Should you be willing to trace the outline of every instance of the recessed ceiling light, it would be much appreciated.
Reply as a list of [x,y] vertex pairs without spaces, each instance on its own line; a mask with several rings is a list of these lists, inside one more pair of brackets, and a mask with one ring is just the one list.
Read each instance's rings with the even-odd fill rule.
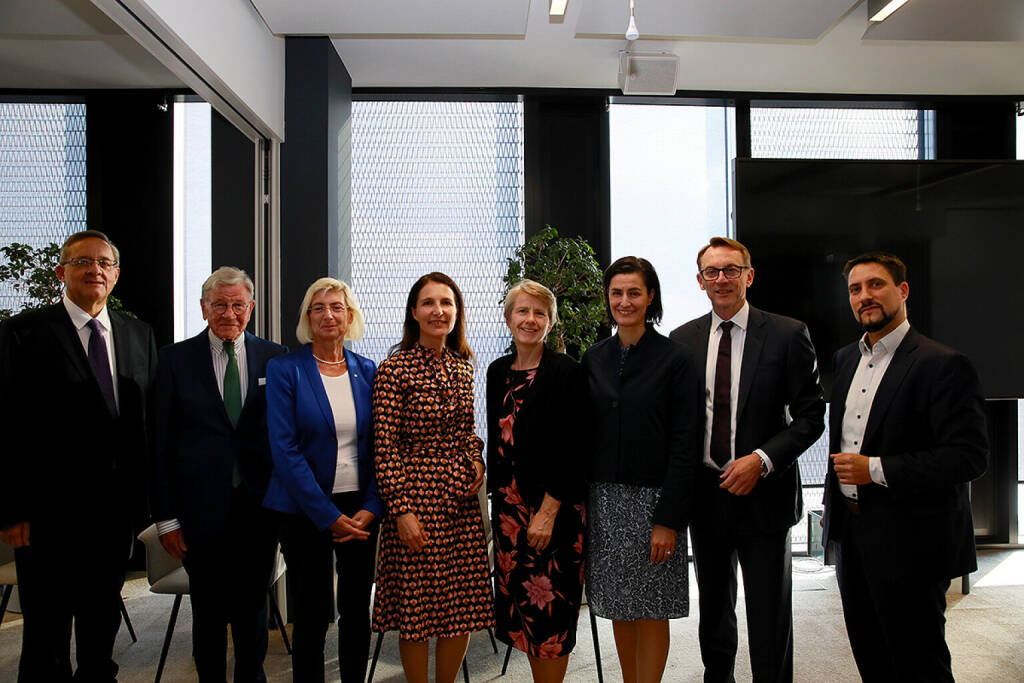
[[549,16],[564,16],[568,4],[568,0],[550,0]]
[[909,0],[869,0],[868,5],[869,22],[879,22],[883,21],[905,4]]

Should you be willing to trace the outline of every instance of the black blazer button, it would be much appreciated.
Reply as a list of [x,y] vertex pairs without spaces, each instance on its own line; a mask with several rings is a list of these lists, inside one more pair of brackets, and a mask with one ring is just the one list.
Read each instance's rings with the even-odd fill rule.
[[618,401],[616,400],[612,400],[611,403],[611,407],[613,408],[617,408],[618,406]]

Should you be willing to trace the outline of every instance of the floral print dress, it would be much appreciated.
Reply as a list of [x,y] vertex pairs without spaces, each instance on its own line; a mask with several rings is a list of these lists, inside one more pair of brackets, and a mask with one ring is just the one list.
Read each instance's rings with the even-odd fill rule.
[[537,658],[555,658],[569,654],[575,645],[578,616],[581,602],[584,562],[585,509],[582,503],[561,506],[555,520],[551,541],[544,550],[538,551],[530,547],[527,541],[527,530],[535,509],[527,505],[519,493],[516,462],[516,417],[525,401],[530,401],[535,370],[510,370],[506,379],[507,391],[499,424],[501,432],[497,459],[491,463],[492,516],[496,554],[495,585],[496,637]]
[[[482,441],[474,432],[473,365],[445,349],[440,357],[418,343],[383,360],[374,378],[373,407],[377,483],[387,510],[382,526],[373,615],[373,631],[398,630],[402,639],[419,641],[440,637],[449,638],[489,628],[494,624],[487,551],[478,496],[466,494],[477,475],[472,462],[481,458]],[[396,517],[411,511],[425,527],[428,544],[418,552],[411,551],[399,538]]]

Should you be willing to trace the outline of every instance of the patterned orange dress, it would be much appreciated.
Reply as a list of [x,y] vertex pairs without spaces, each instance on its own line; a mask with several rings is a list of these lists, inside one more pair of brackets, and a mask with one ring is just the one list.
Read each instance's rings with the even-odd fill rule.
[[[373,631],[398,630],[402,639],[420,641],[438,637],[453,637],[493,627],[494,621],[487,552],[478,497],[466,495],[476,475],[472,461],[481,457],[483,442],[474,432],[473,366],[445,349],[441,358],[419,344],[386,358],[376,372],[373,391],[373,409],[377,481],[386,512],[382,527],[373,616]],[[399,539],[396,517],[407,512],[413,512],[424,526],[429,542],[419,553],[411,550]]]

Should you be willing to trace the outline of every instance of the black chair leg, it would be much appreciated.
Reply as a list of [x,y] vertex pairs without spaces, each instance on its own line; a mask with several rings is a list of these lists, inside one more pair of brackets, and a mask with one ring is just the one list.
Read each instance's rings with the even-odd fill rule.
[[286,630],[286,625],[280,612],[279,607],[274,594],[274,588],[268,589],[268,596],[271,609],[272,619],[274,623],[279,630],[281,634],[287,653],[292,656],[292,648]]
[[470,683],[467,660],[464,657],[462,664],[462,670],[464,677],[464,683]]
[[9,603],[13,590],[13,585],[6,585],[3,589],[3,596],[1,601],[0,599],[0,623],[2,621]]
[[183,596],[176,594],[169,620],[154,683],[159,683],[161,679],[169,648],[173,634],[174,628]]
[[588,611],[590,619],[595,656],[599,683],[603,683],[603,674],[601,660],[600,649],[596,619],[595,615],[588,605]]
[[380,632],[378,635],[373,654],[370,668],[367,679],[367,683],[372,683],[375,670],[381,649],[384,632]]
[[490,640],[494,654],[498,654],[499,652],[497,642],[495,638],[493,630],[489,627],[487,630]]
[[505,655],[501,671],[501,676],[504,676],[506,674],[509,661],[512,653],[513,647],[512,645],[508,645]]
[[135,644],[137,641],[136,634],[126,608],[123,598],[120,598],[120,610],[125,625],[129,633],[131,641]]

